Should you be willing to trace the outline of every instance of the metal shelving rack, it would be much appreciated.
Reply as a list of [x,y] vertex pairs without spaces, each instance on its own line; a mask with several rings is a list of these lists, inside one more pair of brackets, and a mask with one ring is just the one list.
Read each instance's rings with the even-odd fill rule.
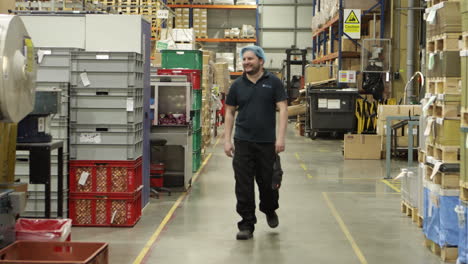
[[259,13],[258,10],[258,0],[256,0],[256,5],[206,5],[188,4],[190,5],[184,4],[168,4],[167,6],[171,8],[190,8],[190,26],[193,22],[193,8],[206,9],[217,9],[240,10],[254,10],[256,14],[256,26],[255,24],[257,38],[244,39],[214,38],[197,38],[196,41],[201,42],[221,43],[222,42],[243,43],[254,42],[258,44]]
[[[344,13],[343,2],[346,0],[339,0],[339,14],[331,19],[324,25],[320,28],[314,31],[312,39],[312,61],[314,64],[318,64],[338,59],[338,70],[342,70],[342,58],[360,58],[360,52],[343,52],[341,43],[344,36],[346,37],[359,47],[360,45],[356,40],[351,38],[350,36],[343,32]],[[380,38],[383,38],[384,34],[385,8],[385,0],[378,0],[376,4],[361,14],[361,25],[362,23],[362,19],[377,8],[380,7]],[[321,0],[313,0],[313,15],[314,17],[316,8],[317,6],[320,12]],[[332,37],[330,53],[327,55],[327,41]],[[320,58],[317,58],[317,53],[323,49],[324,56]],[[338,40],[338,50],[335,52],[334,40]],[[339,29],[336,32],[336,27]]]

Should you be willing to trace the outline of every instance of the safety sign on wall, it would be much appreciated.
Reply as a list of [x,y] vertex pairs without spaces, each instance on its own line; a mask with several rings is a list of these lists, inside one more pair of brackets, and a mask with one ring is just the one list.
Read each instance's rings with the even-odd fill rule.
[[356,71],[348,71],[342,70],[340,71],[339,72],[339,82],[342,83],[356,83]]
[[360,39],[361,37],[361,10],[359,9],[344,9],[344,21],[343,32],[350,36],[351,38],[356,39]]

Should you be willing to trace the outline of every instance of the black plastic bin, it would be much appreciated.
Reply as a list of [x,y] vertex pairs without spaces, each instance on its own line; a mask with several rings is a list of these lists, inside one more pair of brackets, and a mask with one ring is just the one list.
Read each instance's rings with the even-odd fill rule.
[[333,133],[331,134],[354,132],[356,128],[355,105],[357,97],[359,96],[357,91],[349,91],[338,89],[309,89],[309,110],[309,127],[307,131],[312,140],[316,138],[318,133],[323,132]]

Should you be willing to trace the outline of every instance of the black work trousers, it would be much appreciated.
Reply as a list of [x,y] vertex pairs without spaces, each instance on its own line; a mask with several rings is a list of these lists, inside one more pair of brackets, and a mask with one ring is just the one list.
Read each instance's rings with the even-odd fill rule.
[[261,212],[268,214],[273,212],[279,208],[278,202],[279,198],[279,194],[278,190],[273,190],[272,185],[273,165],[275,158],[275,143],[257,143],[238,140],[235,140],[235,151],[233,161],[233,165],[236,183],[235,190],[237,201],[236,209],[238,213],[242,218],[238,225],[239,230],[249,230],[254,231],[254,226],[257,220],[255,214],[255,193],[254,178],[257,183],[260,194],[260,203],[259,207]]

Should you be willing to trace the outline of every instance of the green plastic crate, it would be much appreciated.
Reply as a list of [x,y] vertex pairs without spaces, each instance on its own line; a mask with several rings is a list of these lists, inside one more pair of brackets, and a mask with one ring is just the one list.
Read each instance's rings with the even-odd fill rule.
[[193,132],[194,131],[196,131],[200,129],[201,127],[201,111],[199,110],[195,111],[194,110],[194,115],[192,119]]
[[192,134],[193,150],[197,150],[201,148],[201,129],[199,129],[199,130],[195,132]]
[[192,90],[193,97],[192,100],[192,110],[201,110],[202,104],[202,90]]
[[192,161],[192,171],[196,173],[201,166],[201,150],[198,150],[193,152]]
[[161,66],[164,69],[186,69],[203,70],[203,55],[202,51],[196,50],[161,50],[162,61]]

